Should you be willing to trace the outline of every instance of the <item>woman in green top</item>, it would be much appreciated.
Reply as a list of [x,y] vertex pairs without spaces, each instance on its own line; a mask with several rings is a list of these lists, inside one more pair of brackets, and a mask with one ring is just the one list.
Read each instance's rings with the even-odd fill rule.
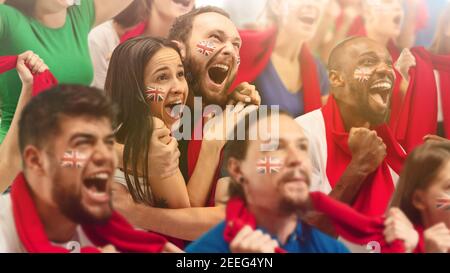
[[[0,56],[13,55],[18,55],[26,51],[31,50],[43,59],[60,83],[89,85],[92,81],[93,71],[88,48],[88,32],[95,26],[115,16],[130,4],[134,0],[6,0],[5,4],[0,4]],[[12,121],[20,94],[21,82],[16,70],[0,75],[0,97],[2,117],[0,128],[0,143],[2,143]]]

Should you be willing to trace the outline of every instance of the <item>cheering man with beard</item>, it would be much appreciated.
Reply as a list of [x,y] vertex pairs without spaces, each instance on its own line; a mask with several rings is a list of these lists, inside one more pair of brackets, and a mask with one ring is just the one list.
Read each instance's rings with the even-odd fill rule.
[[361,37],[347,39],[334,48],[330,56],[329,65],[329,77],[332,90],[329,102],[323,108],[300,117],[297,120],[304,129],[311,143],[313,169],[312,190],[324,192],[341,201],[351,205],[358,211],[367,215],[383,215],[387,207],[404,160],[406,155],[404,151],[394,138],[385,123],[389,116],[390,101],[395,78],[392,61],[388,51],[382,46],[368,38]]
[[[229,126],[222,123],[235,117],[241,118],[254,107],[247,104],[259,105],[260,98],[254,86],[244,83],[238,86],[231,95],[228,91],[236,76],[240,61],[239,52],[241,45],[241,39],[235,25],[230,19],[228,14],[219,8],[211,7],[203,7],[192,11],[178,18],[169,33],[169,39],[175,41],[179,47],[185,68],[185,72],[189,87],[189,94],[185,111],[182,119],[183,127],[183,139],[179,141],[180,158],[179,167],[186,181],[199,184],[189,197],[204,205],[182,209],[167,209],[150,207],[134,203],[126,190],[122,186],[115,189],[114,198],[114,204],[135,226],[173,237],[190,241],[194,240],[222,220],[225,214],[223,206],[217,206],[216,200],[224,200],[228,186],[227,179],[219,179],[221,160],[221,152],[229,132],[223,128],[234,129],[233,125]],[[228,104],[237,104],[232,110],[224,111],[225,118],[214,117],[208,120],[208,114],[204,113],[198,117],[194,114],[197,110],[213,106],[224,109]],[[216,124],[214,133],[202,128],[208,123]],[[197,162],[203,162],[202,168],[197,168]],[[196,98],[201,98],[201,104],[197,102]],[[215,139],[209,138],[210,134]],[[201,200],[201,196],[207,196]]]
[[61,86],[45,92],[33,99],[23,110],[19,126],[19,143],[24,171],[17,176],[12,185],[11,193],[0,197],[0,252],[67,252],[71,251],[84,252],[114,251],[127,252],[159,252],[176,248],[161,237],[147,232],[135,231],[120,215],[113,211],[111,203],[111,186],[117,162],[114,146],[114,136],[112,130],[113,108],[110,102],[96,89],[78,86]]

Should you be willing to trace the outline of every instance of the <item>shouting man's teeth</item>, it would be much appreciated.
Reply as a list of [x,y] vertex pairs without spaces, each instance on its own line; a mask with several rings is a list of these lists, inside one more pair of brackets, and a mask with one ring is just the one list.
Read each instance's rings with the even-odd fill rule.
[[108,179],[108,174],[106,173],[100,173],[96,174],[92,176],[88,177],[88,179],[99,179],[104,180]]
[[388,82],[384,82],[382,83],[378,83],[371,86],[371,89],[380,89],[387,90],[392,88],[392,84]]
[[217,64],[211,67],[218,68],[222,69],[225,73],[226,72],[229,70],[229,66],[221,64]]

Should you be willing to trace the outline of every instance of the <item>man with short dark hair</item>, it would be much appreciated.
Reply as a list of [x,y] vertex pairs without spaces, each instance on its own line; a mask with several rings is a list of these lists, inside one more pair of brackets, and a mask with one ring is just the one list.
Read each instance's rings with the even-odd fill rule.
[[313,170],[313,176],[311,187],[313,191],[320,191],[330,195],[336,199],[353,206],[357,211],[370,216],[379,216],[385,213],[403,163],[406,156],[404,151],[395,139],[386,124],[388,119],[392,93],[395,80],[395,75],[391,56],[385,48],[369,38],[358,37],[345,40],[335,48],[331,54],[329,62],[329,77],[332,89],[331,96],[327,105],[320,109],[300,117],[297,120],[304,129],[311,143]]
[[62,85],[45,92],[32,99],[24,109],[19,124],[19,144],[23,167],[23,172],[18,175],[12,185],[11,193],[0,197],[0,252],[65,252],[73,250],[84,252],[113,251],[160,252],[168,245],[164,238],[149,233],[136,231],[118,214],[113,211],[111,199],[111,187],[114,171],[117,165],[117,159],[114,148],[114,137],[112,129],[114,110],[110,102],[96,89],[79,86]]

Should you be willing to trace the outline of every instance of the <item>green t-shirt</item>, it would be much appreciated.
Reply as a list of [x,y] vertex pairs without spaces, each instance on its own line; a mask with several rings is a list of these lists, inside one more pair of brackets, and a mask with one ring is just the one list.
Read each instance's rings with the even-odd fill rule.
[[[0,4],[0,56],[18,55],[30,49],[42,58],[60,83],[88,85],[92,82],[93,70],[88,47],[88,34],[95,23],[95,15],[94,0],[82,0],[81,4],[68,8],[67,18],[64,26],[56,29],[48,28],[33,18],[27,17],[19,11],[7,5]],[[0,99],[2,115],[0,127],[0,143],[2,142],[9,128],[16,109],[21,90],[21,82],[16,70],[11,71],[0,75]]]

